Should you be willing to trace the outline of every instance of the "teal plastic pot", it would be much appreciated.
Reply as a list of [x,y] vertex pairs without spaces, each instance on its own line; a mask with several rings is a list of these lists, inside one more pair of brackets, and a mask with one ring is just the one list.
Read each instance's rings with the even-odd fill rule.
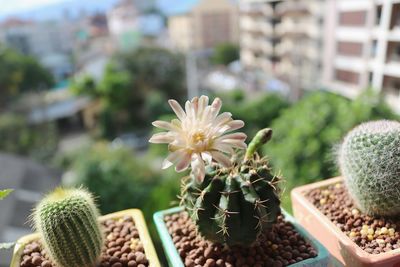
[[[169,262],[169,266],[174,267],[184,267],[184,263],[183,263],[177,250],[175,247],[164,221],[164,217],[168,215],[180,212],[184,209],[180,207],[173,208],[161,211],[155,213],[153,217],[156,227],[161,239],[165,253]],[[320,267],[324,267],[328,266],[329,260],[329,254],[327,250],[316,240],[305,231],[300,225],[296,223],[295,219],[285,211],[283,210],[284,215],[286,220],[292,223],[298,232],[315,248],[318,253],[317,257],[309,259],[290,265],[290,267],[304,267],[309,266]]]

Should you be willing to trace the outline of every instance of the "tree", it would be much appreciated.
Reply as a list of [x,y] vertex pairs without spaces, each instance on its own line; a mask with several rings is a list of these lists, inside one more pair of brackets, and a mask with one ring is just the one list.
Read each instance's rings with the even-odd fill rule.
[[250,138],[256,134],[259,129],[271,126],[272,121],[278,117],[289,105],[288,101],[276,94],[264,93],[259,94],[255,97],[250,98],[246,98],[244,92],[241,90],[236,90],[227,94],[220,95],[223,101],[223,111],[230,112],[233,114],[233,118],[243,120],[245,123],[243,130]]
[[163,92],[167,98],[172,98],[183,101],[185,99],[186,93],[184,81],[185,77],[184,60],[183,56],[181,55],[162,48],[150,47],[141,47],[139,49],[116,55],[115,61],[134,78],[136,87],[141,91],[158,91]]
[[0,104],[4,104],[9,98],[17,95],[20,93],[28,91],[51,87],[54,83],[54,79],[51,73],[46,69],[34,58],[29,56],[25,56],[9,48],[0,45],[0,91],[1,97]]
[[211,61],[215,64],[223,65],[227,65],[230,63],[239,59],[240,50],[238,45],[236,45],[228,43],[224,43],[216,46]]
[[104,109],[100,116],[100,124],[101,132],[103,137],[112,138],[121,132],[147,128],[151,122],[166,112],[168,108],[167,99],[173,98],[179,101],[184,99],[186,94],[184,83],[184,76],[185,74],[183,60],[182,56],[161,48],[140,48],[134,51],[117,54],[106,67],[102,80],[96,84],[91,78],[85,77],[82,79],[74,82],[73,89],[77,94],[83,94],[102,99]]

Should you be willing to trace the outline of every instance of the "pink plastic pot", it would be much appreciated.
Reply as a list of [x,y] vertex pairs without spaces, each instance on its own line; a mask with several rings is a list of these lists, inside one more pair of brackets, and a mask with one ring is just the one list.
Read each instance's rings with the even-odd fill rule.
[[301,225],[315,238],[326,247],[332,256],[332,266],[338,266],[361,267],[400,267],[400,249],[394,250],[376,255],[365,252],[337,227],[309,201],[305,196],[306,193],[315,188],[323,188],[342,181],[342,177],[338,177],[296,188],[291,192],[294,216]]

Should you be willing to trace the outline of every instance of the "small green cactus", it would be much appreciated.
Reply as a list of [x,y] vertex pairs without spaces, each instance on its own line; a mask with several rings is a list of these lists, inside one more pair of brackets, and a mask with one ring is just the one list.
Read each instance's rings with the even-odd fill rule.
[[350,194],[360,209],[364,212],[371,215],[388,216],[400,215],[400,123],[395,121],[382,120],[378,121],[369,122],[359,125],[347,134],[340,148],[338,158],[339,165],[341,172],[345,179],[345,183]]
[[199,233],[208,240],[229,245],[241,244],[246,245],[252,244],[262,232],[271,227],[280,212],[280,203],[277,186],[278,178],[272,174],[265,158],[261,159],[255,153],[257,149],[271,138],[272,130],[264,129],[258,133],[249,145],[243,162],[235,164],[230,168],[226,168],[214,163],[207,166],[204,180],[200,184],[193,174],[187,179],[183,180],[181,197],[183,205],[197,225]]
[[36,229],[39,233],[46,249],[54,263],[60,267],[94,267],[99,258],[103,244],[103,238],[100,226],[97,220],[99,214],[94,202],[91,194],[85,190],[81,189],[69,189],[57,188],[43,199],[37,206],[33,214],[33,218]]

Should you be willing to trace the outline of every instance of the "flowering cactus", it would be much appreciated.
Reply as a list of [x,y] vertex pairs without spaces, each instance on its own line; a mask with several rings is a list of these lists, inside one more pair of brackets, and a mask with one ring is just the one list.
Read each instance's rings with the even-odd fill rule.
[[164,162],[163,167],[168,167],[175,163],[177,172],[185,170],[191,165],[192,169],[190,176],[182,180],[181,203],[196,224],[200,234],[208,240],[229,245],[243,244],[247,245],[251,244],[266,230],[275,222],[280,211],[280,203],[277,185],[279,178],[273,175],[265,158],[260,158],[256,152],[260,147],[271,139],[272,129],[261,130],[251,142],[243,158],[241,154],[235,153],[234,149],[244,149],[248,146],[244,143],[246,135],[242,133],[229,133],[244,126],[243,122],[239,120],[233,120],[230,113],[218,114],[222,104],[218,97],[208,106],[208,97],[202,96],[186,103],[184,112],[176,101],[170,99],[170,104],[180,120],[173,120],[169,122],[156,121],[152,124],[169,131],[154,135],[149,141],[155,143],[168,143],[170,154]]

